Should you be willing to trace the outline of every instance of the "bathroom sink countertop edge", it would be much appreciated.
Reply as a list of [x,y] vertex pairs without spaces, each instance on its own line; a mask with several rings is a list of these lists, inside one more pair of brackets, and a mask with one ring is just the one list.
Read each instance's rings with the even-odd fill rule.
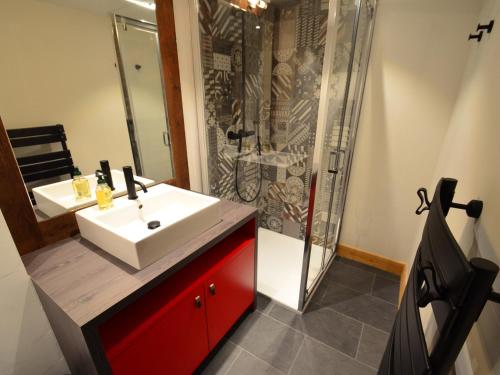
[[76,324],[81,327],[97,318],[136,293],[146,292],[204,253],[217,243],[249,221],[257,217],[257,210],[252,207],[221,199],[221,222],[169,253],[159,260],[142,270],[138,270],[115,258],[83,238],[76,236],[27,254],[22,257],[23,262],[37,289],[49,297]]

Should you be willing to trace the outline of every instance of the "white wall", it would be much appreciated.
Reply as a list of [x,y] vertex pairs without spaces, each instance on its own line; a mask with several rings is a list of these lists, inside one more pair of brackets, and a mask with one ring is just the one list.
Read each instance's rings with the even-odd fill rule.
[[406,261],[413,250],[414,237],[419,224],[425,219],[414,214],[418,201],[416,190],[421,186],[429,186],[445,135],[447,131],[457,97],[469,50],[473,44],[467,41],[467,35],[474,29],[481,2],[474,0],[380,0],[378,9],[368,74],[341,235],[341,243],[378,253],[397,260]]
[[76,165],[80,166],[83,173],[91,173],[99,167],[99,160],[108,159],[113,167],[120,168],[124,165],[134,165],[128,135],[118,70],[115,66],[115,54],[110,17],[40,1],[28,0],[1,0],[0,5],[0,43],[2,56],[0,60],[0,114],[6,127],[13,128],[62,123],[67,131],[68,143]]
[[70,373],[66,363],[28,275],[13,241],[2,214],[0,213],[0,336],[0,375],[47,375],[51,374],[58,375]]

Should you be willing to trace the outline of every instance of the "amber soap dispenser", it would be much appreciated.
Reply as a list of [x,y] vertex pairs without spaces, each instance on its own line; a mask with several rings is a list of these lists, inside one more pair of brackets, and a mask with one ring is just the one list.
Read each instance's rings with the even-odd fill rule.
[[91,192],[89,182],[86,177],[83,176],[78,167],[75,167],[73,173],[73,179],[72,184],[75,196],[77,200],[91,197]]
[[105,175],[100,171],[96,171],[97,182],[96,191],[96,198],[99,209],[104,210],[102,209],[107,209],[113,206],[113,202],[112,191],[108,184],[106,182]]

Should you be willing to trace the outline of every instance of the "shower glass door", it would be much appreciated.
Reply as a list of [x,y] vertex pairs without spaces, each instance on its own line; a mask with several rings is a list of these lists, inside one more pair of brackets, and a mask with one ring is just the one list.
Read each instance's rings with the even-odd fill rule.
[[326,121],[321,138],[317,139],[316,148],[320,150],[319,167],[316,177],[316,188],[311,232],[304,256],[304,272],[302,304],[311,296],[332,260],[338,240],[345,201],[350,168],[353,152],[369,55],[374,17],[374,6],[369,0],[341,0],[337,3],[336,40],[331,59],[326,107]]

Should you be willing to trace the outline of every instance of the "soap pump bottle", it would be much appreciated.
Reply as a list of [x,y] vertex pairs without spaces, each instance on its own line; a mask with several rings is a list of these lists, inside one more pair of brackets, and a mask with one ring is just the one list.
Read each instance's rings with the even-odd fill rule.
[[91,192],[89,182],[87,178],[83,176],[78,167],[75,167],[73,173],[73,179],[72,184],[75,196],[77,200],[85,198],[91,198]]
[[97,182],[96,191],[96,198],[98,206],[101,210],[109,208],[113,206],[113,202],[112,191],[108,184],[106,182],[105,175],[100,171],[96,171]]

